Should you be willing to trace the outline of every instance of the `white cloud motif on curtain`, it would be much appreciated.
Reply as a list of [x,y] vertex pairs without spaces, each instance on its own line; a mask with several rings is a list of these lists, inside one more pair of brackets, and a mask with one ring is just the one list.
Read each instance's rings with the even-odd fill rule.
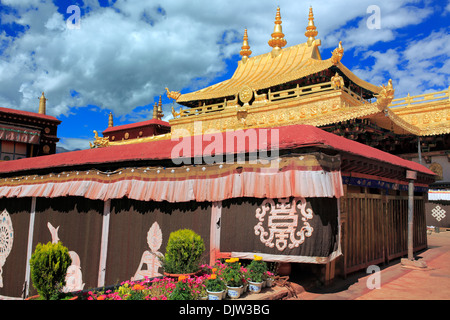
[[3,279],[2,275],[3,269],[2,269],[6,261],[6,259],[9,255],[13,246],[14,234],[12,223],[10,216],[6,209],[0,214],[0,288],[4,287],[3,286]]
[[[307,221],[313,218],[313,212],[311,208],[306,209],[306,198],[296,197],[290,203],[289,199],[278,199],[277,205],[273,199],[268,199],[264,200],[260,208],[256,209],[256,218],[260,221],[254,228],[256,235],[259,235],[262,243],[271,248],[276,247],[280,252],[287,248],[291,249],[297,247],[305,241],[305,237],[310,237],[314,229]],[[299,215],[296,209],[300,209],[301,217],[303,225],[299,231],[298,226]],[[266,231],[263,225],[265,220],[267,216],[267,223],[268,231]]]

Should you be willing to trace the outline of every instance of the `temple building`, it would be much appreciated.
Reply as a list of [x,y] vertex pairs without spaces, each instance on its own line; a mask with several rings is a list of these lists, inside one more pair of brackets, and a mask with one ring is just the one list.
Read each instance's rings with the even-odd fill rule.
[[[112,113],[101,137],[97,132],[90,149],[14,161],[0,164],[0,207],[4,230],[8,231],[8,241],[2,244],[0,259],[0,295],[17,297],[32,290],[27,262],[36,243],[50,241],[58,236],[76,257],[74,267],[79,271],[70,282],[70,291],[109,285],[125,280],[161,276],[163,269],[152,257],[164,252],[170,233],[181,228],[190,228],[202,236],[206,247],[204,262],[213,264],[218,258],[235,257],[251,260],[256,253],[267,261],[296,264],[311,267],[325,283],[375,264],[385,263],[427,248],[425,205],[429,188],[436,180],[436,173],[419,163],[402,158],[399,154],[419,152],[424,158],[434,143],[427,144],[429,137],[435,137],[436,146],[445,150],[450,118],[448,92],[405,101],[394,100],[395,91],[392,81],[380,86],[363,81],[341,63],[345,45],[339,42],[329,58],[323,60],[312,8],[309,12],[304,43],[288,47],[282,28],[281,11],[277,7],[273,32],[268,37],[269,52],[252,57],[250,30],[244,30],[241,58],[231,79],[185,94],[167,89],[167,95],[182,107],[178,111],[172,108],[173,120],[162,121],[161,102],[154,105],[153,119],[130,125],[114,126]],[[413,211],[413,230],[408,229],[408,209]],[[440,118],[429,110],[439,110]]]
[[39,109],[38,113],[5,108],[0,108],[0,161],[6,161],[52,154],[56,153],[56,144],[59,140],[57,137],[57,128],[61,121],[52,116],[46,115],[46,99],[43,92],[39,100]]
[[[154,104],[152,119],[145,121],[124,125],[114,127],[113,116],[111,112],[109,116],[108,128],[102,132],[103,140],[107,144],[109,141],[118,143],[137,142],[144,138],[158,136],[170,133],[170,126],[168,122],[161,120],[164,115],[162,111],[162,100],[160,95],[159,102]],[[90,147],[93,147],[92,143]]]

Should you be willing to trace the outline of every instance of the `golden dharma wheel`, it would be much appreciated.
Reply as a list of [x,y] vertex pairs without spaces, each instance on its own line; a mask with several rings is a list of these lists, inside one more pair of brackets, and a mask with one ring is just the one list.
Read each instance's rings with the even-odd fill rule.
[[240,90],[239,94],[239,98],[241,102],[246,103],[250,102],[253,97],[253,91],[249,86],[245,86]]

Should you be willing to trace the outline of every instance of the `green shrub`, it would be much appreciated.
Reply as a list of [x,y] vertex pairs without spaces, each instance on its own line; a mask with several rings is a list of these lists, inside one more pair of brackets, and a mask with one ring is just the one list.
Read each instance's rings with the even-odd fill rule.
[[166,249],[166,253],[162,259],[161,259],[164,270],[168,273],[177,274],[190,273],[198,271],[200,267],[200,262],[202,255],[205,250],[205,246],[203,240],[200,235],[189,229],[181,229],[171,233],[168,242]]
[[60,297],[62,288],[65,286],[65,279],[68,267],[71,265],[72,261],[67,248],[60,242],[54,244],[50,242],[44,244],[38,243],[34,252],[31,257],[30,261],[31,277],[33,286],[41,297],[46,300],[55,300]]

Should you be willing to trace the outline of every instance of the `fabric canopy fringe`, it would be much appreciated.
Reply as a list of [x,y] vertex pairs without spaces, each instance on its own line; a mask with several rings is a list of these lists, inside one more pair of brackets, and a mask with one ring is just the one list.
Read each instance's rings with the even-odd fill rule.
[[186,202],[190,201],[205,202],[221,201],[226,199],[246,197],[267,198],[305,197],[343,197],[343,187],[341,173],[338,169],[340,160],[327,156],[326,157],[337,161],[323,161],[324,156],[320,153],[320,159],[316,159],[316,155],[310,155],[279,160],[276,167],[257,164],[234,164],[230,165],[218,164],[207,166],[168,168],[128,168],[117,170],[113,173],[103,173],[97,170],[90,170],[86,172],[67,172],[42,176],[32,176],[4,180],[0,182],[0,197],[43,197],[50,198],[70,196],[77,196],[95,200],[119,199],[125,197],[136,200],[149,201]]

